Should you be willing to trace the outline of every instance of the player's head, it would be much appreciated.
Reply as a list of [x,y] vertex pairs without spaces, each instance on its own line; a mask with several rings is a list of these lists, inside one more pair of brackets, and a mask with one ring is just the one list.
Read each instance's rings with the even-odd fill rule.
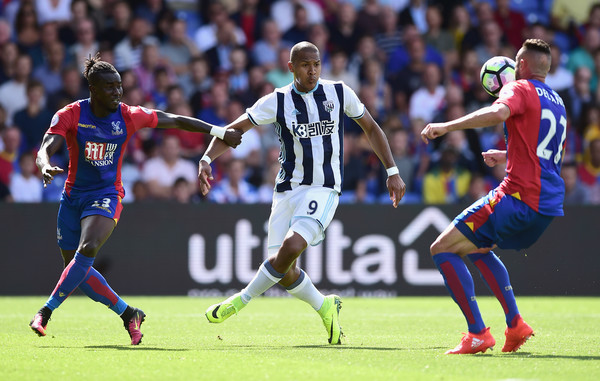
[[302,92],[307,92],[311,90],[316,86],[321,73],[321,62],[319,50],[315,45],[307,41],[303,41],[293,46],[290,52],[290,60],[288,63],[288,68],[294,75],[294,83],[297,89]]
[[93,57],[89,57],[85,62],[85,67],[83,73],[84,77],[88,80],[90,93],[92,102],[109,111],[114,112],[117,110],[123,94],[121,82],[121,77],[117,70],[109,63],[101,60],[98,53]]
[[543,80],[546,76],[550,69],[551,59],[551,50],[549,44],[540,39],[528,39],[523,44],[516,56],[516,79],[531,79],[531,78]]

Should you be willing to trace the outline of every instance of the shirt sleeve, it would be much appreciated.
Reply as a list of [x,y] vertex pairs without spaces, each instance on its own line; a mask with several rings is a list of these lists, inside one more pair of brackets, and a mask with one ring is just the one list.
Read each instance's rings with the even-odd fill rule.
[[47,131],[48,134],[54,134],[62,136],[66,138],[68,131],[73,128],[73,106],[69,105],[56,112],[51,120],[49,129]]
[[356,94],[351,88],[344,83],[343,85],[344,97],[344,111],[347,116],[353,119],[360,119],[364,115],[365,111],[365,107]]
[[123,114],[125,118],[129,120],[134,129],[133,133],[144,127],[156,128],[158,124],[158,118],[155,110],[149,109],[142,106],[131,106],[123,104],[121,105],[124,106]]
[[528,107],[527,103],[527,99],[524,95],[525,86],[529,85],[527,81],[514,81],[507,84],[500,90],[499,98],[493,103],[498,104],[504,104],[509,107],[511,112],[511,116],[516,115],[522,114]]
[[270,94],[266,95],[261,98],[252,106],[246,110],[246,112],[251,122],[255,125],[262,125],[274,123],[276,121],[277,109],[277,92],[273,92]]

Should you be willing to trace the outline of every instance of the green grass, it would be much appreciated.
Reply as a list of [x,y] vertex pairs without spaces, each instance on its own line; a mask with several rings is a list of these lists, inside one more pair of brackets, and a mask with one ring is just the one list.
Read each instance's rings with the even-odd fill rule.
[[467,356],[446,356],[444,351],[457,345],[466,326],[457,306],[447,297],[435,297],[380,299],[345,298],[340,319],[347,337],[343,346],[326,346],[326,333],[317,314],[308,305],[290,298],[258,298],[238,315],[219,325],[208,324],[203,314],[205,308],[218,300],[180,297],[127,297],[128,302],[143,309],[148,316],[142,328],[145,336],[140,346],[132,347],[120,319],[104,307],[83,297],[73,295],[53,314],[46,337],[37,337],[26,325],[46,299],[42,297],[0,297],[0,380],[168,380],[399,380],[504,380],[511,379],[544,380],[600,380],[600,298],[519,298],[520,311],[537,333],[518,353],[505,354],[500,350],[504,341],[504,317],[496,300],[482,297],[479,301],[483,316],[497,341],[495,350],[490,353]]

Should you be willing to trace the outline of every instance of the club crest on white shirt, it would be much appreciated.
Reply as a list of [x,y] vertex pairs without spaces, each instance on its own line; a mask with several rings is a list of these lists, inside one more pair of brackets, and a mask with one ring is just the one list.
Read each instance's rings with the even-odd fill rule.
[[334,104],[333,100],[325,100],[324,102],[323,100],[323,105],[324,109],[328,112],[332,112],[334,108]]

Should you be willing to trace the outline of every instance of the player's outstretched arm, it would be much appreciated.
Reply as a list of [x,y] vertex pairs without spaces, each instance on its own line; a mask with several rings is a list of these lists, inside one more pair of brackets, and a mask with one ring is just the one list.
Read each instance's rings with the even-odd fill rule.
[[241,142],[241,132],[237,130],[226,127],[219,127],[205,122],[199,119],[170,113],[167,113],[160,110],[155,110],[158,118],[158,123],[157,127],[162,128],[177,128],[183,130],[194,132],[198,132],[210,134],[224,141],[227,145],[236,148]]
[[52,182],[55,175],[64,172],[62,168],[50,165],[50,157],[55,154],[65,139],[60,135],[46,133],[42,141],[40,149],[38,151],[36,159],[36,165],[42,174],[44,187],[45,187]]
[[506,159],[507,150],[501,150],[491,149],[485,152],[482,152],[483,159],[486,165],[493,167],[497,165],[506,163],[507,157]]
[[431,140],[444,135],[449,132],[456,130],[478,128],[492,126],[505,121],[510,115],[510,110],[508,106],[500,103],[495,103],[490,106],[482,108],[469,114],[451,121],[443,123],[428,123],[421,133],[421,137],[424,142],[427,143]]
[[387,138],[381,128],[366,109],[364,115],[356,121],[361,127],[365,133],[373,150],[385,167],[388,173],[388,177],[386,181],[386,185],[389,192],[389,196],[393,203],[393,206],[396,207],[405,194],[406,187],[404,182],[400,176],[392,155]]
[[[210,180],[213,180],[212,171],[210,164],[211,162],[227,151],[228,147],[223,141],[216,138],[213,138],[199,163],[199,170],[198,177],[200,181],[200,188],[201,192],[205,197],[211,189]],[[250,121],[247,114],[243,114],[233,122],[225,127],[226,129],[235,131],[241,135],[250,129],[255,126]]]

